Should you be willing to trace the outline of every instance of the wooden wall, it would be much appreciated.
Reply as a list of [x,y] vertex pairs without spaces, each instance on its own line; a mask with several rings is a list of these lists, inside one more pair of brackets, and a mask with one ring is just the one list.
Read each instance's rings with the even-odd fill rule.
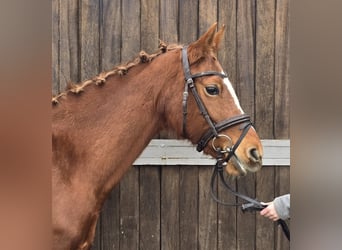
[[[243,108],[252,118],[259,134],[264,139],[289,139],[289,39],[288,34],[289,0],[109,0],[53,0],[53,42],[52,46],[53,60],[52,92],[55,94],[63,90],[69,81],[77,82],[88,79],[102,71],[111,69],[114,65],[127,61],[136,56],[141,49],[151,53],[157,50],[158,39],[172,43],[189,43],[195,40],[214,22],[226,25],[225,38],[219,56],[220,61],[234,86]],[[116,249],[125,250],[144,249],[148,250],[159,249],[167,250],[182,249],[186,250],[199,249],[213,250],[218,249],[289,249],[289,244],[273,222],[253,213],[245,214],[235,208],[218,206],[209,196],[209,180],[213,166],[134,166],[113,191],[103,210],[98,226],[96,240],[93,249]],[[264,201],[272,200],[275,196],[289,192],[289,166],[266,166],[259,173],[231,182],[238,190]],[[219,192],[229,200],[235,199],[228,196],[219,187]]]

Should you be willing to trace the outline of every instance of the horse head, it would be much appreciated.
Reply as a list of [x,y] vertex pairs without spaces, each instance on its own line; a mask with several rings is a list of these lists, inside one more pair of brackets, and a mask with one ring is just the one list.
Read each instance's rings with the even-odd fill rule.
[[178,131],[181,136],[188,139],[194,144],[198,144],[197,149],[211,155],[215,158],[219,157],[225,161],[225,168],[228,174],[235,176],[242,176],[247,174],[247,172],[254,172],[260,169],[262,165],[263,148],[260,140],[247,115],[243,111],[232,86],[224,72],[217,58],[217,54],[221,40],[224,34],[224,27],[220,28],[216,33],[217,24],[213,24],[198,40],[183,48],[181,54],[181,60],[183,71],[182,79],[183,93],[182,112],[178,111],[183,114],[182,118],[183,122],[178,121]]

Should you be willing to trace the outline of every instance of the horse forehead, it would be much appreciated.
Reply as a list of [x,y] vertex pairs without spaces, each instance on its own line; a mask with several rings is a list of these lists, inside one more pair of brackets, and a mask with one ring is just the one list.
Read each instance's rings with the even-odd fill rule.
[[[239,109],[241,113],[245,113],[244,112],[241,107],[237,96],[233,87],[231,83],[228,78],[229,77],[225,77],[223,80],[224,85],[227,87],[228,91],[232,97],[234,102],[234,103],[238,109]],[[223,72],[222,70],[222,74],[226,74]]]

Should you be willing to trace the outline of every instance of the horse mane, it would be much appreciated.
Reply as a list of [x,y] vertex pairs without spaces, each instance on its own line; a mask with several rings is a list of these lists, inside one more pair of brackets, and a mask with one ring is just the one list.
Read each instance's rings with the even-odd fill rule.
[[104,71],[97,75],[91,79],[78,83],[69,82],[64,92],[58,94],[52,97],[52,105],[56,105],[59,104],[59,99],[64,96],[67,96],[68,93],[79,94],[84,91],[84,88],[89,85],[94,84],[97,86],[101,86],[106,83],[107,77],[114,75],[126,75],[131,68],[139,64],[146,63],[150,62],[157,57],[162,54],[175,49],[179,49],[183,46],[175,44],[169,45],[162,41],[160,39],[157,53],[149,54],[143,50],[139,53],[137,57],[130,61],[126,63],[116,66],[110,71]]

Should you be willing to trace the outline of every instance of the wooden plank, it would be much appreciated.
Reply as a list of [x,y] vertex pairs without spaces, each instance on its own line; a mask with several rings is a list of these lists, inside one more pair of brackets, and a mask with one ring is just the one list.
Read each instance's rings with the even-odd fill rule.
[[[252,118],[255,117],[255,107],[254,98],[255,84],[254,80],[255,74],[254,70],[255,62],[254,54],[255,38],[255,2],[251,1],[237,1],[237,85],[236,90],[242,107],[245,112],[249,114]],[[237,210],[237,249],[255,249],[255,215],[251,213],[242,214],[241,210]],[[247,194],[252,197],[255,196],[255,175],[252,174],[240,179],[238,183],[238,190],[243,193]]]
[[[227,74],[234,88],[236,87],[236,55],[237,51],[236,36],[237,28],[236,20],[237,16],[236,9],[236,0],[218,0],[218,18],[219,26],[225,24],[225,36],[221,43],[221,48],[219,51],[218,57],[224,70]],[[236,239],[237,229],[237,212],[236,207],[232,206],[228,207],[226,206],[218,205],[218,211],[217,220],[218,226],[218,244],[217,249],[221,250],[225,250],[229,249],[233,250],[237,249],[237,243]],[[235,203],[236,201],[235,197],[228,193],[226,189],[222,185],[218,185],[218,197],[227,202]],[[236,187],[236,180],[230,180],[229,183],[232,187]]]
[[121,32],[122,43],[121,58],[122,62],[126,62],[136,57],[140,49],[140,34],[141,36],[140,29],[140,1],[130,0],[122,1],[122,34]]
[[[215,164],[215,160],[210,156],[197,152],[196,148],[189,142],[185,140],[161,139],[153,139],[133,165],[211,165]],[[263,164],[264,166],[283,165],[290,166],[290,140],[261,140],[264,148],[264,155]]]
[[[275,138],[283,139],[284,138],[289,138],[290,130],[289,88],[289,0],[276,1],[276,14],[275,37],[275,101],[275,105],[274,130]],[[290,192],[290,169],[282,167],[280,167],[275,170],[276,176],[276,182],[275,186],[276,196],[282,195]],[[290,249],[290,243],[284,236],[282,230],[276,225],[275,240],[276,249],[280,250]],[[290,227],[289,219],[287,222],[289,227]]]
[[139,167],[133,167],[127,172],[123,178],[120,183],[120,250],[130,250],[139,249]]
[[188,44],[198,39],[198,12],[193,10],[197,10],[199,7],[198,0],[189,0],[187,1],[179,1],[179,41],[182,43]]
[[199,244],[198,249],[201,250],[217,249],[217,203],[211,198],[208,186],[210,182],[211,175],[212,171],[212,167],[203,167],[199,169],[198,177],[199,179],[199,220],[198,218],[199,235],[198,240]]
[[118,184],[111,192],[102,209],[101,215],[101,219],[100,228],[97,229],[98,230],[100,229],[101,236],[101,248],[97,248],[100,249],[105,250],[109,249],[114,250],[120,250],[119,244],[120,240],[120,187]]
[[179,197],[179,206],[180,230],[179,249],[182,250],[194,249],[198,249],[198,231],[199,209],[199,203],[198,199],[199,191],[198,166],[187,167],[183,166],[184,167],[180,167],[180,181],[179,188],[180,192]]
[[257,24],[256,35],[256,47],[255,70],[255,94],[256,118],[254,123],[261,138],[273,138],[273,115],[276,110],[273,110],[274,104],[274,45],[275,5],[274,0],[264,0],[258,2],[256,12],[256,20]]
[[[170,0],[163,0],[165,1],[160,1],[160,15],[159,19],[160,25],[159,32],[160,30],[160,39],[168,44],[178,43],[178,1]],[[158,134],[158,138],[176,138],[175,133],[172,131],[163,130]]]
[[66,87],[69,82],[80,82],[79,74],[80,76],[79,67],[79,49],[80,51],[78,34],[79,32],[79,1],[75,0],[67,1],[68,2],[60,1],[61,10],[60,13],[60,33],[61,31],[60,40],[60,92],[64,91]]
[[[198,222],[199,230],[199,249],[217,249],[217,203],[212,200],[208,191],[208,182],[209,184],[212,172],[212,167],[204,167],[199,169],[198,175],[199,177],[199,218]],[[217,0],[199,0],[199,30],[200,34],[204,34],[213,23],[217,22]]]
[[153,166],[146,166],[140,169],[139,185],[140,187],[139,198],[140,202],[139,227],[140,236],[139,237],[139,249],[142,250],[159,249],[160,245],[160,227],[161,223],[160,212],[160,200],[161,196],[160,191],[160,171],[159,167]]
[[[161,249],[179,249],[179,239],[180,235],[179,230],[179,197],[180,193],[179,186],[179,180],[180,176],[179,171],[179,167],[173,168],[161,168],[161,176],[162,180],[161,187],[162,191],[161,200],[162,213],[161,214]],[[159,30],[160,34],[160,39],[168,43],[176,43],[178,40],[178,25],[177,21],[178,13],[178,1],[165,0],[160,2],[160,13],[159,22],[160,26]],[[173,134],[166,131],[161,131],[158,138],[173,138]]]
[[275,91],[274,95],[275,101],[275,105],[274,130],[275,138],[282,139],[289,138],[290,130],[290,108],[289,101],[290,97],[289,90],[289,0],[285,0],[281,1],[277,1],[276,8],[275,40]]
[[178,15],[179,11],[178,7],[179,1],[169,0],[163,0],[165,1],[160,1],[160,15],[159,19],[160,25],[159,29],[160,37],[161,40],[170,43],[177,43],[178,41]]
[[199,0],[199,19],[198,23],[199,25],[199,29],[200,35],[207,31],[210,26],[214,23],[217,22],[217,14],[218,16],[217,9],[217,0]]
[[141,0],[141,25],[141,39],[141,49],[145,50],[148,53],[153,53],[157,50],[158,46],[159,32],[159,1]]
[[[255,70],[255,96],[256,114],[255,123],[258,133],[261,138],[273,138],[273,116],[275,111],[274,108],[274,50],[275,4],[274,0],[264,0],[258,2],[256,6],[256,47]],[[274,237],[273,222],[261,216],[257,215],[256,218],[256,249],[274,249]],[[260,200],[271,200],[274,196],[274,168],[263,168],[260,172],[256,173],[256,196]]]
[[52,91],[52,95],[56,95],[60,92],[59,87],[59,81],[60,83],[59,76],[59,67],[60,67],[59,63],[60,57],[59,58],[60,53],[59,44],[60,28],[59,30],[60,24],[59,26],[60,20],[60,15],[59,0],[52,0],[52,46],[51,48],[52,52],[51,57],[52,55],[52,82],[51,87]]
[[[255,249],[255,237],[256,233],[255,222],[255,213],[242,213],[241,209],[237,209],[237,249]],[[255,197],[255,174],[250,174],[242,178],[240,178],[237,184],[238,188],[237,187],[238,192],[242,193],[250,197]]]
[[[121,17],[120,13],[121,9],[121,4],[119,0],[102,0],[100,7],[100,71],[107,70],[120,63],[120,57],[121,25]],[[100,219],[101,221],[101,249],[119,249],[120,235],[120,187],[118,184],[111,193],[103,208]]]
[[255,7],[254,2],[250,1],[237,1],[237,82],[236,91],[240,101],[242,107],[245,112],[251,116],[253,120],[255,115],[254,108],[254,92],[255,88],[254,81],[254,68],[255,64],[254,55],[254,38],[255,28],[254,17]]
[[[286,194],[290,193],[290,169],[285,167],[277,167],[275,171],[275,197]],[[289,250],[290,248],[290,243],[286,238],[283,233],[281,228],[278,225],[274,224],[275,228],[275,245],[277,250]],[[287,220],[286,222],[291,232],[290,224],[290,220]]]
[[[256,249],[274,249],[274,222],[271,220],[260,215],[256,212]],[[274,184],[275,172],[274,174],[275,169],[272,167],[268,168],[262,168],[261,171],[256,174],[256,197],[261,201],[269,201],[273,200],[274,196]]]
[[98,74],[100,70],[100,66],[99,64],[100,60],[99,33],[100,35],[99,22],[100,9],[99,0],[95,1],[91,0],[85,0],[80,2],[80,51],[80,63],[81,73],[80,77],[82,81],[89,79]]
[[[199,202],[198,198],[199,194],[199,179],[198,166],[195,165],[189,168],[181,167],[179,171],[180,175],[179,211],[180,223],[179,249],[182,250],[195,249],[199,249],[199,229],[198,225],[199,215]],[[192,11],[198,9],[198,0],[189,0],[187,1],[177,1],[179,4],[179,41],[182,43],[188,44],[198,39],[198,11]]]
[[[100,70],[99,65],[100,58],[99,49],[99,33],[100,35],[99,26],[99,22],[100,8],[99,1],[85,0],[78,3],[75,0],[73,5],[74,11],[72,12],[78,14],[78,29],[78,33],[73,30],[74,32],[71,36],[78,34],[79,40],[74,50],[72,58],[65,55],[69,60],[66,61],[67,65],[65,66],[65,70],[69,69],[68,64],[75,63],[69,71],[74,71],[76,70],[75,66],[79,68],[77,80],[83,81],[93,77],[93,76],[98,74]],[[101,239],[100,230],[96,230],[93,248],[94,250],[100,249]],[[101,228],[101,218],[97,225],[97,229]],[[66,41],[66,46],[68,46],[68,41]],[[77,65],[75,60],[79,60]],[[75,42],[73,40],[73,45]],[[65,51],[68,53],[70,51]],[[70,59],[74,58],[73,60]]]
[[[139,167],[133,167],[124,177],[120,184],[120,250],[130,250],[139,249]],[[122,17],[121,32],[121,59],[123,63],[133,59],[138,53],[140,49],[140,1],[126,0],[121,2],[121,13]]]
[[224,70],[227,74],[229,79],[235,89],[237,80],[236,79],[236,46],[237,46],[236,41],[236,0],[218,0],[218,6],[219,4],[218,13],[218,17],[219,27],[225,24],[225,34],[224,38],[221,43],[221,47],[218,57]]
[[[237,238],[236,240],[237,232],[237,210],[238,208],[234,206],[225,206],[218,204],[218,250],[237,250]],[[237,201],[234,195],[233,195],[225,189],[221,182],[218,186],[218,197],[223,201],[231,203],[236,203]],[[236,190],[237,183],[235,179],[231,179],[227,179],[229,185]]]
[[101,34],[101,39],[100,43],[101,49],[101,71],[107,71],[111,69],[115,66],[119,64],[121,60],[121,0],[102,0],[101,10],[101,24],[100,28]]
[[179,185],[179,167],[173,168],[162,168],[161,171],[162,180],[161,185],[161,222],[161,249],[169,250],[174,249],[179,249],[179,196],[180,192]]

